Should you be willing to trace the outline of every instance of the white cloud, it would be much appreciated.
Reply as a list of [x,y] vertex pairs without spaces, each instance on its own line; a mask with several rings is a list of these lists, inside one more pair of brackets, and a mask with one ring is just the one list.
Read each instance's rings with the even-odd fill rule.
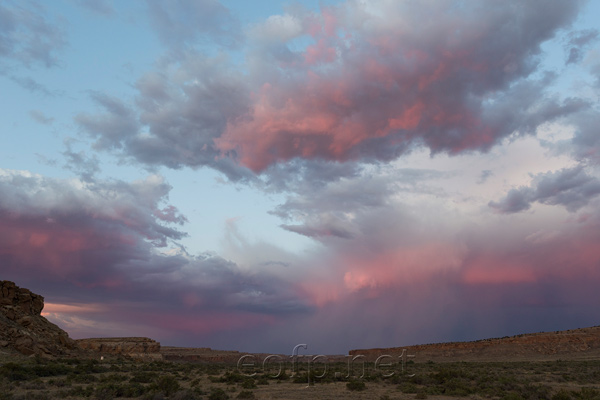
[[272,15],[263,23],[255,25],[251,30],[251,36],[263,42],[286,42],[298,36],[302,33],[302,22],[296,17],[289,14],[285,14],[283,15]]

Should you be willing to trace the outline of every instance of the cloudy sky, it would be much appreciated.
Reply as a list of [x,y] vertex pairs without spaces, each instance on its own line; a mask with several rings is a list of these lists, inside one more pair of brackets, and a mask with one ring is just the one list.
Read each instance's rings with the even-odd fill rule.
[[289,353],[296,344],[307,343],[309,352],[344,353],[351,349],[463,340],[590,326],[600,324],[600,35],[600,3],[576,1],[412,1],[386,0],[312,1],[173,0],[168,2],[76,0],[44,2],[8,0],[0,2],[0,276],[46,296],[45,316],[77,338],[103,336],[149,336],[167,345]]

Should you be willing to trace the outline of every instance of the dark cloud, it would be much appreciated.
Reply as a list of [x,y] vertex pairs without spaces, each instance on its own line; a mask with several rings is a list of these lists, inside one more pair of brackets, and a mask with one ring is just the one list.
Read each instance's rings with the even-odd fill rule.
[[95,103],[104,109],[105,114],[100,115],[78,114],[75,118],[76,123],[88,134],[92,137],[97,139],[93,146],[97,149],[108,150],[122,148],[122,142],[138,134],[140,129],[135,112],[117,98],[111,97],[101,93],[92,93],[91,96]]
[[53,166],[53,167],[58,165],[58,161],[55,159],[50,158],[44,155],[37,153],[35,153],[35,155],[37,159],[40,164],[51,166]]
[[[478,219],[477,224],[470,224],[468,216],[453,214],[452,209],[441,204],[435,208],[396,204],[367,210],[356,215],[355,222],[361,233],[352,239],[326,241],[330,257],[323,263],[334,277],[328,279],[321,295],[329,300],[314,314],[296,324],[291,321],[287,328],[289,341],[300,340],[313,346],[332,346],[341,353],[350,348],[397,346],[405,344],[478,339],[497,336],[500,331],[515,334],[527,331],[566,329],[573,324],[590,324],[597,317],[569,319],[575,310],[598,315],[591,300],[600,275],[595,267],[600,260],[598,215],[594,215],[580,221],[561,222],[557,232],[538,227],[529,220],[521,227],[511,224],[498,225],[496,221]],[[282,331],[275,328],[271,339],[277,344]],[[397,310],[399,304],[412,304],[399,314]],[[334,342],[323,338],[340,335]]]
[[590,200],[600,193],[600,180],[587,174],[582,166],[568,169],[566,168],[554,173],[549,173],[541,176],[534,180],[536,188],[535,200],[544,204],[557,205],[563,205],[570,211],[576,211],[590,202]]
[[510,190],[504,198],[496,202],[490,202],[489,206],[501,213],[515,213],[529,209],[534,202],[551,205],[561,205],[571,212],[577,211],[588,204],[592,198],[600,194],[600,180],[587,174],[582,166],[562,169],[556,172],[551,172],[535,175],[531,186],[514,189]]
[[[260,320],[285,315],[310,312],[311,308],[298,288],[270,273],[245,269],[213,253],[190,255],[180,245],[166,251],[158,249],[182,238],[186,234],[177,228],[187,221],[172,205],[164,204],[171,187],[157,176],[130,183],[119,181],[102,181],[58,180],[16,171],[0,170],[0,263],[4,279],[12,279],[27,287],[41,287],[49,303],[78,304],[100,304],[106,315],[85,315],[81,317],[103,319],[127,327],[134,322],[149,329],[160,328],[171,331],[174,327],[165,325],[176,321],[184,325],[176,328],[182,332],[195,332],[205,325],[210,333],[227,328],[229,318],[239,318],[244,325],[254,318]],[[192,326],[185,326],[186,321],[195,321]],[[84,324],[78,328],[85,330]]]
[[236,164],[231,158],[225,157],[216,149],[213,141],[224,129],[229,119],[234,119],[246,109],[249,95],[241,75],[231,69],[220,57],[210,58],[194,53],[188,53],[184,59],[165,67],[166,72],[145,74],[135,85],[139,93],[136,109],[117,99],[100,93],[92,93],[93,98],[106,112],[100,115],[78,114],[75,119],[84,132],[96,139],[95,148],[120,150],[119,154],[149,166],[165,166],[176,169],[186,166],[194,168],[209,166],[222,172],[232,180],[249,179],[253,177],[249,170]]
[[291,218],[300,214],[308,215],[334,211],[340,213],[355,211],[363,208],[378,207],[386,204],[388,197],[394,193],[395,185],[389,177],[375,176],[366,174],[352,179],[346,178],[331,182],[317,190],[302,186],[294,188],[295,194],[291,196],[272,213],[284,218]]
[[230,68],[223,57],[210,58],[194,53],[188,53],[185,59],[178,64],[180,68],[170,73],[148,74],[138,81],[136,86],[139,92],[138,105],[140,112],[140,122],[148,129],[148,134],[135,137],[127,145],[126,152],[145,164],[164,165],[172,168],[209,166],[221,171],[233,179],[239,179],[250,176],[249,171],[242,167],[236,166],[232,160],[222,155],[215,147],[214,138],[219,136],[229,120],[237,118],[247,107],[249,94],[242,75]]
[[77,3],[88,10],[94,13],[105,17],[109,17],[115,14],[115,11],[111,4],[110,0],[78,0]]
[[595,83],[595,87],[596,89],[600,89],[600,62],[596,62],[590,69],[590,71],[592,74],[596,79]]
[[[541,145],[551,150],[553,154],[569,156],[583,165],[596,166],[600,165],[600,114],[597,109],[597,103],[592,107],[587,107],[578,112],[575,112],[564,120],[565,125],[563,129],[573,129],[573,135],[571,138],[553,141],[551,140],[540,139]],[[600,83],[600,74],[598,74],[599,80]]]
[[540,80],[522,80],[516,83],[509,89],[491,98],[491,104],[483,108],[483,115],[487,126],[499,133],[501,137],[506,137],[514,133],[522,135],[529,134],[535,134],[537,127],[547,122],[551,122],[563,117],[567,117],[590,107],[590,103],[584,100],[576,98],[568,98],[560,100],[545,93],[545,88],[553,82],[556,76],[547,72]]
[[139,296],[150,298],[157,295],[162,299],[169,295],[176,295],[176,298],[161,307],[188,303],[184,314],[194,310],[219,313],[236,311],[269,314],[277,314],[291,312],[305,312],[310,308],[299,297],[293,286],[272,275],[263,272],[242,270],[238,265],[215,254],[208,252],[194,256],[177,254],[159,255],[154,259],[132,265],[127,271],[132,281],[140,280],[144,283],[135,289],[140,291]]
[[[268,330],[269,345],[282,347],[286,344],[278,337],[283,336],[291,343],[308,343],[313,348],[320,345],[325,353],[344,352],[351,348],[398,346],[406,344],[477,339],[542,330],[568,329],[573,326],[592,325],[599,312],[594,310],[593,294],[600,278],[596,266],[600,259],[600,250],[596,244],[600,237],[598,215],[588,216],[585,220],[565,222],[562,218],[556,232],[530,222],[498,225],[496,220],[477,219],[477,224],[473,224],[467,215],[454,213],[452,207],[440,202],[437,207],[395,203],[357,213],[354,222],[361,232],[352,239],[326,241],[327,249],[314,263],[326,269],[329,275],[324,284],[316,279],[309,281],[307,287],[323,284],[322,291],[314,296],[318,300],[326,298],[315,313],[289,321],[284,330],[277,327]],[[262,330],[252,338],[260,344],[266,339]],[[584,312],[586,318],[570,317],[575,312]],[[411,304],[398,314],[398,304]],[[337,337],[333,342],[326,338]]]
[[317,238],[324,237],[336,237],[344,239],[353,239],[357,234],[356,229],[350,221],[342,215],[336,215],[333,213],[324,213],[322,214],[313,214],[304,218],[304,223],[301,225],[291,225],[285,224],[279,225],[284,229],[309,237]]
[[87,156],[84,151],[75,152],[71,147],[71,146],[67,141],[66,150],[62,152],[62,154],[66,161],[65,167],[74,172],[85,182],[92,182],[95,176],[100,170],[100,164],[98,158],[95,156]]
[[518,189],[511,189],[504,198],[497,202],[491,201],[488,205],[501,213],[514,213],[527,210],[531,207],[532,198],[534,198],[535,191],[528,187],[522,187]]
[[568,147],[574,157],[583,162],[590,162],[594,165],[600,165],[600,113],[592,109],[591,111],[578,114],[572,117],[572,121],[575,127],[575,135],[571,140]]
[[29,114],[32,119],[37,122],[43,125],[50,125],[53,123],[54,119],[45,115],[42,111],[38,110],[30,110]]
[[30,67],[36,64],[41,64],[46,67],[58,65],[57,52],[66,45],[66,38],[63,30],[60,25],[46,16],[44,8],[40,5],[31,6],[31,4],[23,3],[12,4],[6,2],[0,5],[0,63],[4,60],[11,60],[25,66]]
[[1,175],[2,195],[2,213],[7,224],[17,226],[21,216],[32,223],[41,222],[40,228],[45,232],[51,231],[53,227],[60,228],[60,222],[69,227],[81,226],[93,230],[93,226],[97,226],[99,234],[114,224],[115,241],[130,236],[132,242],[138,243],[143,248],[143,241],[147,240],[157,246],[165,246],[168,240],[182,238],[185,234],[177,229],[161,224],[161,222],[175,222],[182,225],[186,220],[184,216],[178,215],[175,221],[168,221],[160,216],[160,203],[164,201],[171,188],[160,176],[151,176],[145,180],[128,183],[121,181],[84,183],[79,181],[61,181],[25,173],[7,171]]
[[48,97],[54,97],[62,94],[63,92],[59,90],[51,90],[44,85],[29,77],[10,76],[9,78],[23,88],[31,92],[32,93],[41,94]]
[[588,30],[570,32],[568,36],[568,41],[565,48],[568,52],[568,57],[566,61],[566,64],[578,63],[583,57],[585,50],[594,42],[598,39],[599,34],[597,30],[593,29],[586,29]]
[[286,163],[274,164],[270,166],[262,180],[255,182],[261,189],[268,192],[275,191],[311,192],[322,189],[330,183],[336,182],[342,179],[347,179],[359,177],[363,168],[355,163],[340,163],[335,161],[294,159]]
[[[392,203],[391,198],[403,192],[416,193],[439,196],[443,194],[429,186],[429,181],[449,176],[453,173],[432,170],[403,168],[387,171],[385,166],[360,168],[353,169],[351,174],[337,175],[327,171],[322,175],[318,174],[316,169],[311,173],[301,169],[303,173],[291,178],[284,189],[290,193],[284,202],[270,212],[287,222],[280,226],[289,231],[321,240],[327,240],[332,237],[351,239],[362,237],[362,229],[366,221],[382,210],[389,210],[388,206]],[[326,162],[316,162],[317,165],[326,166]],[[346,164],[334,164],[340,167]]]
[[160,39],[172,50],[180,50],[207,42],[214,43],[228,47],[235,47],[242,43],[241,24],[229,9],[216,0],[203,0],[193,1],[175,0],[167,2],[158,2],[148,0],[147,5],[152,24]]
[[477,182],[478,184],[482,184],[486,182],[490,177],[494,175],[493,171],[489,170],[483,170],[481,172],[479,180]]

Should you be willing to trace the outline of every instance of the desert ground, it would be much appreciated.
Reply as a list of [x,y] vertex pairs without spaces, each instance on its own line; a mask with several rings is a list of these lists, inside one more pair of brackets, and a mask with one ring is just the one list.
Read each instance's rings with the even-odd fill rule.
[[408,362],[403,366],[399,364],[377,369],[374,363],[355,364],[349,374],[347,364],[341,362],[312,364],[310,374],[303,362],[294,365],[286,359],[280,374],[279,365],[274,365],[266,370],[241,368],[231,363],[202,363],[151,361],[138,361],[121,357],[58,359],[50,360],[39,357],[4,357],[0,358],[0,400],[49,399],[223,399],[427,399],[547,399],[556,400],[579,399],[600,399],[600,361],[583,361],[459,362]]

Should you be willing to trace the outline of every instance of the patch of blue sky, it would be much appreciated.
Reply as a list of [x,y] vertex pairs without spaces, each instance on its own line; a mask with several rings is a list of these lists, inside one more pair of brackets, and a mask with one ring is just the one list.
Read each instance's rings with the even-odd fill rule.
[[[590,85],[594,78],[590,76],[586,63],[585,54],[579,63],[566,64],[569,56],[568,36],[570,32],[574,32],[572,28],[561,32],[555,37],[543,43],[541,47],[543,52],[541,58],[541,64],[535,76],[540,77],[544,72],[549,71],[556,74],[556,78],[550,86],[553,93],[562,98],[576,95],[584,98],[595,95],[590,89]],[[577,32],[589,30],[598,30],[600,26],[598,23],[598,15],[600,15],[600,2],[596,1],[588,1],[584,8],[573,25]],[[600,41],[594,41],[584,48],[584,53],[594,48],[599,49]]]
[[[126,101],[133,99],[135,93],[132,83],[142,71],[150,70],[162,50],[156,38],[146,26],[145,18],[138,17],[143,10],[139,2],[119,2],[119,7],[126,3],[127,8],[119,8],[115,14],[107,17],[95,14],[69,1],[54,1],[51,8],[47,5],[46,13],[50,21],[61,21],[61,27],[64,31],[67,45],[56,50],[58,60],[57,65],[49,68],[40,65],[22,66],[13,69],[8,76],[0,77],[0,89],[3,94],[0,99],[0,116],[6,127],[3,131],[4,145],[0,151],[0,157],[4,160],[3,168],[27,169],[33,172],[62,177],[73,175],[60,168],[64,163],[61,154],[65,149],[64,140],[69,137],[87,140],[80,136],[73,119],[76,114],[83,112],[97,112],[97,107],[90,98],[90,93],[95,91],[121,98]],[[25,88],[23,82],[40,85],[37,89]],[[52,166],[50,161],[58,159],[56,165]],[[32,112],[39,118],[34,120]]]
[[297,234],[285,230],[279,226],[282,222],[280,218],[268,213],[285,200],[285,194],[266,194],[251,186],[240,184],[222,183],[222,174],[207,168],[196,170],[187,169],[177,170],[163,170],[162,174],[173,188],[169,195],[169,203],[175,205],[188,221],[181,229],[190,235],[178,241],[192,255],[207,251],[220,252],[223,239],[226,235],[228,221],[235,221],[235,225],[240,234],[250,243],[268,242],[285,251],[297,254],[315,243],[312,240]]

